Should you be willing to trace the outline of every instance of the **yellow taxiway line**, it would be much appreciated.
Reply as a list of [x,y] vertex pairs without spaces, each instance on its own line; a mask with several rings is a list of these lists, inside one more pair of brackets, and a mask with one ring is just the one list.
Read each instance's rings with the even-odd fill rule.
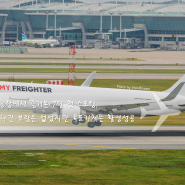
[[115,147],[101,146],[89,145],[85,145],[71,144],[67,144],[73,146],[78,146],[89,147],[93,147],[97,148],[95,147],[104,148],[117,149],[123,149],[127,150],[128,149],[135,149],[133,148],[129,148]]

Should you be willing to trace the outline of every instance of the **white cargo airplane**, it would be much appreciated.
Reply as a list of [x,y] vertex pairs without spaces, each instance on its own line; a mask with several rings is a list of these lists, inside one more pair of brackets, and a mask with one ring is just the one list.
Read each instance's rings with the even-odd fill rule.
[[41,46],[46,47],[48,45],[50,47],[54,47],[55,45],[59,45],[59,41],[55,39],[41,39],[39,40],[35,39],[29,40],[31,39],[27,39],[26,34],[25,36],[24,32],[22,32],[22,42],[25,44],[32,45],[30,44],[35,45],[35,47]]
[[[161,116],[153,130],[154,133],[165,120],[168,116],[181,114],[181,112],[185,111],[185,75],[170,88],[167,90],[162,92],[119,89],[103,88],[89,87],[96,73],[94,71],[85,81],[81,86],[64,86],[66,85],[59,86],[44,84],[21,83],[15,82],[0,82],[0,91],[1,95],[0,102],[0,107],[3,102],[10,102],[5,104],[10,104],[12,101],[12,109],[23,109],[32,110],[33,113],[44,114],[51,114],[56,112],[58,116],[66,116],[71,119],[73,124],[78,125],[79,123],[85,123],[85,115],[90,116],[99,114],[104,115],[112,114],[113,115],[133,115],[142,118],[146,116]],[[38,107],[33,108],[32,103],[34,102],[48,102],[48,108]],[[88,126],[92,128],[95,126],[100,126],[101,124],[100,120],[96,120],[88,122]],[[15,101],[25,101],[28,105],[24,108],[13,103]],[[83,119],[73,119],[74,115],[78,117],[83,115]],[[95,101],[95,106],[90,105]],[[5,105],[4,108],[8,108],[8,105]],[[62,107],[61,104],[55,102],[62,102]],[[73,102],[73,104],[70,108],[71,102]]]

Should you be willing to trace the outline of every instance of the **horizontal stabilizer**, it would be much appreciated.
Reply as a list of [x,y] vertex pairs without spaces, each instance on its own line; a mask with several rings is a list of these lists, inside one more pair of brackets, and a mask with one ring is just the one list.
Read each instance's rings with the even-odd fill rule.
[[89,76],[84,82],[81,86],[84,87],[90,87],[91,84],[93,79],[94,79],[94,77],[96,73],[96,71],[95,71],[93,72],[89,75]]
[[175,116],[180,115],[181,112],[179,111],[169,114],[163,115],[161,115],[158,121],[154,127],[152,131],[152,132],[156,132],[162,124],[168,117],[169,116]]

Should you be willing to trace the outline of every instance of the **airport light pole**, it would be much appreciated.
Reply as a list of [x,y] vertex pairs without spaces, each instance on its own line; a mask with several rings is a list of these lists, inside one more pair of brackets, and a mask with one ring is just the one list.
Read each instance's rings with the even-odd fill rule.
[[178,16],[179,14],[179,0],[178,1]]
[[50,0],[49,1],[49,8],[50,6]]
[[127,13],[128,11],[128,0],[127,1]]
[[151,13],[153,11],[152,8],[152,0],[151,3]]

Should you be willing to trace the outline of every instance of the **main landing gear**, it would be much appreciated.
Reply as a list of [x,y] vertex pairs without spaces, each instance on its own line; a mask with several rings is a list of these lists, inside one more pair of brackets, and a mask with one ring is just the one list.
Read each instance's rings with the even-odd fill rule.
[[87,126],[90,128],[94,128],[96,126],[101,126],[101,122],[98,120],[99,121],[89,122],[88,122]]
[[[87,126],[90,128],[94,128],[96,126],[101,126],[101,123],[98,119],[97,121],[89,122],[88,122]],[[74,125],[78,125],[80,123],[85,123],[86,121],[86,119],[84,118],[82,118],[82,121],[79,121],[79,119],[75,120],[73,118],[72,122]]]
[[84,119],[83,117],[81,121],[79,121],[79,119],[74,120],[73,118],[72,122],[74,125],[78,125],[80,123],[85,123],[86,121],[85,117]]

